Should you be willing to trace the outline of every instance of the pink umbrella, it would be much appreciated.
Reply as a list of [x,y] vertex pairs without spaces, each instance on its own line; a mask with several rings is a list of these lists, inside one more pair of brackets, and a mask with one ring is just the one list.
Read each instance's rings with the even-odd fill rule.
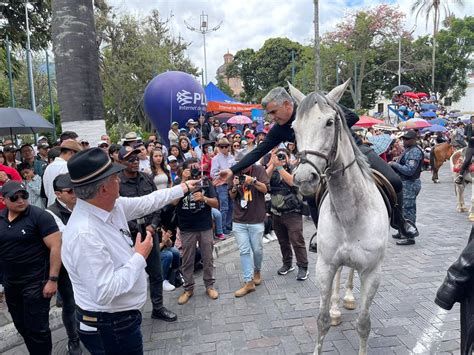
[[381,120],[376,119],[369,116],[363,116],[365,115],[359,117],[361,118],[355,124],[355,126],[366,128],[371,127],[377,124],[381,124],[385,123]]
[[252,122],[252,121],[249,117],[242,115],[236,115],[227,120],[228,125],[229,124],[242,124],[240,125],[247,124],[251,124]]
[[420,129],[432,126],[429,122],[423,119],[419,118],[414,118],[409,120],[399,123],[399,128],[408,129]]

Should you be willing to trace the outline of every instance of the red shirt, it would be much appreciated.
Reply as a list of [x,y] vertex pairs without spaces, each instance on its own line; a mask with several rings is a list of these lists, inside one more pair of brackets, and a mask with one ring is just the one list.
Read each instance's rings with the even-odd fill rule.
[[[12,181],[13,180],[21,182],[23,180],[22,179],[19,173],[14,169],[10,167],[0,164],[0,171],[2,171],[6,173]],[[1,202],[0,200],[0,210],[4,209],[6,207],[2,200]],[[4,182],[1,182],[0,180],[0,187],[3,186]]]

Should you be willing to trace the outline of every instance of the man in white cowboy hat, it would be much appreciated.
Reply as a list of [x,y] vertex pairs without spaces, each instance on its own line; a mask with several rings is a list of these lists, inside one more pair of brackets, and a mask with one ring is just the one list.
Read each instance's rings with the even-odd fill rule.
[[126,134],[123,139],[123,146],[132,146],[139,141],[141,141],[141,137],[138,136],[137,133],[133,132],[130,132]]
[[142,318],[140,310],[145,304],[147,293],[146,260],[153,247],[151,232],[145,235],[138,234],[134,244],[131,239],[127,221],[140,218],[157,210],[195,188],[199,181],[193,180],[187,181],[172,188],[155,191],[145,196],[133,198],[119,197],[120,181],[118,174],[125,166],[113,163],[105,152],[99,148],[92,148],[80,152],[68,161],[68,168],[77,198],[77,202],[66,227],[63,233],[62,248],[63,263],[69,274],[73,287],[77,307],[76,314],[82,342],[90,353],[109,353],[134,354],[143,353],[143,340],[140,327]]
[[187,135],[190,140],[195,139],[197,139],[201,134],[200,130],[197,127],[198,123],[192,119],[189,119],[186,124],[187,128]]

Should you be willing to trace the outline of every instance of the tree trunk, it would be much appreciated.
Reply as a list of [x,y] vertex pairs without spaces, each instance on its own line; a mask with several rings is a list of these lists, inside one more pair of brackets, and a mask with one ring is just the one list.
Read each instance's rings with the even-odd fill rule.
[[63,122],[104,120],[104,113],[102,87],[99,75],[99,68],[98,63],[99,55],[95,29],[94,12],[92,0],[53,0],[52,5],[52,36],[55,58],[58,98],[62,123]]
[[322,89],[321,84],[321,75],[320,52],[320,47],[319,24],[319,0],[314,0],[314,25],[315,55],[315,90],[317,91]]

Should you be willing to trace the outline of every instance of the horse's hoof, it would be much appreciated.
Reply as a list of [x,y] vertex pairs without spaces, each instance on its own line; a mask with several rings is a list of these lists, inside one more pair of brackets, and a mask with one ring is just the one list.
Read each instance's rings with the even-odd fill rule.
[[343,307],[348,310],[352,310],[356,309],[356,303],[354,299],[347,299],[349,300],[344,299],[343,303]]
[[460,207],[462,208],[458,208],[458,212],[463,213],[468,211],[469,209],[465,207]]
[[341,324],[342,322],[342,318],[340,314],[337,316],[331,316],[331,326],[337,326]]

